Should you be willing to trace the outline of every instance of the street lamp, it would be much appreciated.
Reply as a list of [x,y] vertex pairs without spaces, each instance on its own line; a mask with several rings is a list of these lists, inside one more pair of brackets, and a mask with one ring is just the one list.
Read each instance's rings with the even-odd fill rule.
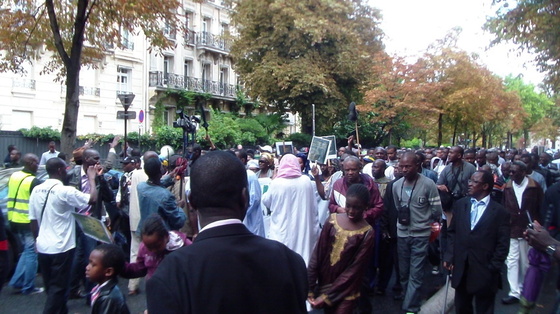
[[124,147],[124,154],[123,158],[127,158],[127,130],[128,114],[128,110],[132,103],[135,97],[135,94],[131,93],[122,93],[117,95],[124,109]]

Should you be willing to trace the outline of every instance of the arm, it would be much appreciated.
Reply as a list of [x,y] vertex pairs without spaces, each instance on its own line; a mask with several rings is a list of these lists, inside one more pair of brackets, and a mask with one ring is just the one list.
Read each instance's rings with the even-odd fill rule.
[[[428,189],[428,199],[430,206],[433,221],[439,221],[441,220],[442,210],[441,201],[439,195],[438,189],[434,186],[429,186]],[[432,184],[432,182],[430,179],[429,183]]]
[[35,239],[36,238],[38,237],[39,227],[37,220],[33,219],[31,220],[30,221],[30,226],[32,233]]
[[125,267],[120,275],[124,278],[130,279],[131,278],[138,278],[146,276],[147,272],[147,268],[145,264],[145,257],[147,249],[141,242],[139,249],[137,257],[135,262],[131,263],[125,263]]
[[549,233],[536,221],[533,222],[534,230],[527,229],[524,234],[526,239],[532,247],[542,252],[545,252],[547,247],[551,245],[556,245],[557,249],[552,257],[558,261],[560,260],[560,242],[551,237]]
[[506,259],[508,255],[510,242],[510,214],[505,209],[499,208],[501,209],[499,218],[498,219],[498,227],[497,244],[492,257],[490,261],[489,268],[495,272],[499,272]]
[[[96,185],[96,175],[97,177],[99,171],[103,172],[102,171],[102,169],[100,165],[94,165],[96,166],[92,166],[88,167],[87,172],[89,183],[91,187],[95,187]],[[92,188],[90,192],[89,204],[93,204],[97,201],[98,193],[98,189],[94,188]]]
[[328,209],[329,207],[329,212],[334,213],[343,213],[345,212],[345,208],[339,205],[336,198],[341,196],[340,189],[340,185],[343,184],[343,181],[338,181],[343,179],[338,179],[333,185],[333,189],[329,202]]
[[311,170],[311,174],[313,175],[315,184],[319,195],[322,198],[320,199],[326,200],[326,196],[324,186],[320,180],[319,175],[318,169],[316,165],[314,165],[314,166]]
[[169,226],[171,230],[179,230],[184,224],[186,220],[186,216],[183,210],[179,207],[177,205],[175,197],[170,191],[166,191],[168,196],[166,200],[163,201],[162,206],[158,211],[163,218]]
[[371,180],[370,196],[370,200],[369,207],[367,211],[364,216],[370,225],[373,226],[375,225],[375,220],[381,216],[383,212],[384,206],[383,201],[380,195],[377,185]]

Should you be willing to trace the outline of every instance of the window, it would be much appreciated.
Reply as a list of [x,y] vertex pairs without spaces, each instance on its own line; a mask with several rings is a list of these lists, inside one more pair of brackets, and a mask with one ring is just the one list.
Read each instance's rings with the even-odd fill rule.
[[133,50],[134,50],[134,44],[133,39],[130,33],[127,29],[122,29],[121,32],[121,43],[124,48],[124,49]]
[[117,75],[117,93],[128,93],[132,91],[131,86],[131,74],[132,70],[129,68],[121,67],[119,66],[117,70],[118,74]]
[[172,58],[170,57],[164,57],[163,64],[163,72],[164,84],[168,84],[169,83],[170,75],[170,71],[172,68]]
[[205,92],[210,92],[211,80],[211,64],[207,63],[203,64],[202,65],[202,71],[203,91]]
[[224,67],[220,69],[220,74],[219,83],[220,95],[224,95],[228,94],[228,86],[229,88],[228,79],[228,68]]
[[210,29],[211,19],[209,18],[204,18],[202,22],[201,43],[204,45],[206,45],[210,43],[210,32],[209,34],[211,27]]

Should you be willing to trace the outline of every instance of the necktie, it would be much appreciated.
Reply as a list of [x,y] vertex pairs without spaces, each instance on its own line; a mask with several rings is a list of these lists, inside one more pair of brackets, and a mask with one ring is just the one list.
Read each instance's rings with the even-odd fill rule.
[[95,301],[96,301],[100,294],[100,290],[101,286],[98,284],[92,289],[91,294],[91,305],[93,305]]
[[471,230],[474,228],[478,214],[478,210],[479,206],[483,206],[485,205],[484,201],[478,201],[475,199],[471,199],[471,205],[472,203],[470,217],[471,226]]

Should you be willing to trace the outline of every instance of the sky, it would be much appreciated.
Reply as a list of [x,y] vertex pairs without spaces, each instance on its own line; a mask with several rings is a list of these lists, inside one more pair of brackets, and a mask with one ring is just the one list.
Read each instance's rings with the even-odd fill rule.
[[497,75],[504,77],[511,73],[516,76],[521,73],[525,82],[537,85],[543,81],[543,75],[537,71],[533,61],[533,56],[526,53],[519,53],[516,46],[512,44],[502,44],[489,49],[489,45],[494,36],[482,29],[487,16],[493,16],[496,8],[491,6],[492,0],[368,0],[371,6],[380,9],[383,16],[381,27],[385,34],[384,43],[388,53],[406,57],[414,57],[422,55],[428,46],[444,36],[454,27],[459,26],[463,29],[458,42],[459,47],[465,51],[477,53],[480,57],[480,62]]

